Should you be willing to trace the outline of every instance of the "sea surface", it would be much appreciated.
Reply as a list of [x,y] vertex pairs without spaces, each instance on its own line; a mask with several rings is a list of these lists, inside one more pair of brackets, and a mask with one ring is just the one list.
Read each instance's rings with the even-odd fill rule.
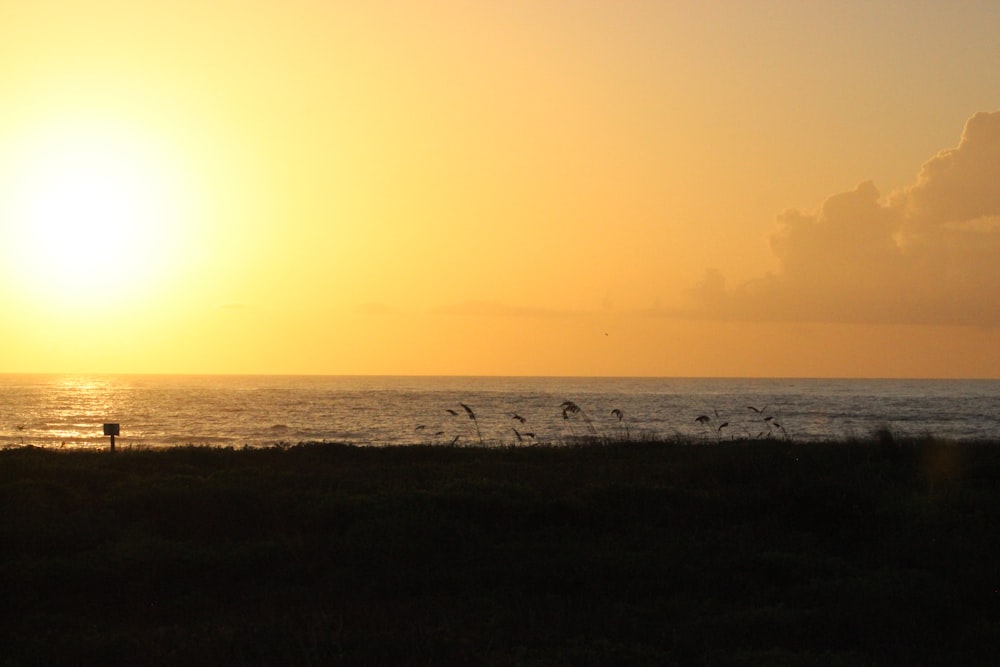
[[186,445],[257,447],[323,441],[370,445],[440,444],[475,445],[527,445],[533,443],[566,443],[588,435],[675,438],[696,444],[767,436],[805,441],[867,437],[885,428],[897,436],[932,436],[955,441],[1000,441],[1000,380],[898,380],[467,377],[298,376],[142,376],[0,375],[0,447],[29,445],[52,448],[108,448],[102,425],[107,421],[121,424],[115,447],[152,448]]

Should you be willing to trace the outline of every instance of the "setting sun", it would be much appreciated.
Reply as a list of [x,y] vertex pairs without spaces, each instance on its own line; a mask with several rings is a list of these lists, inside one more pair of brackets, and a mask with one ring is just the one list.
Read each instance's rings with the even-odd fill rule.
[[175,261],[186,203],[176,168],[165,151],[158,152],[155,141],[125,127],[81,122],[46,126],[24,136],[5,167],[4,255],[28,297],[61,308],[123,298],[156,287],[156,281],[168,278],[171,264]]
[[4,5],[0,57],[0,310],[17,313],[18,326],[0,332],[7,370],[301,374],[983,377],[1000,375],[998,177],[997,9],[989,3],[728,3],[578,0],[537,3],[333,3],[308,1],[229,3],[151,0],[140,3],[42,0]]

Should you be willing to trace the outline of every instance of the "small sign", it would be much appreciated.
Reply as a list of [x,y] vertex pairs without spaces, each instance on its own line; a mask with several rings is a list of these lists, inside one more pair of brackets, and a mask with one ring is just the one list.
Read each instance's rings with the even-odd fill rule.
[[116,436],[120,435],[120,425],[117,423],[103,423],[104,436]]

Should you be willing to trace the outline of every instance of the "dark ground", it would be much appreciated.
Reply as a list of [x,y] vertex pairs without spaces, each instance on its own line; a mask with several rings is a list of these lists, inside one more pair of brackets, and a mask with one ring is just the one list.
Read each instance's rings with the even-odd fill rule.
[[108,453],[66,453],[28,448],[0,451],[0,665],[271,665],[275,664],[718,665],[996,664],[1000,650],[1000,443],[951,444],[928,441],[809,444],[755,441],[705,445],[647,442],[499,449],[432,447],[362,448],[328,444],[241,451],[196,448]]

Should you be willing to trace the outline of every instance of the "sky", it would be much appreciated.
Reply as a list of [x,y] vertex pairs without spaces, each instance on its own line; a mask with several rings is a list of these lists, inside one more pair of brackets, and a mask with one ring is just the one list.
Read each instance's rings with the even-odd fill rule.
[[1000,4],[992,2],[545,1],[379,2],[187,0],[37,0],[0,6],[0,373],[137,373],[1000,378]]

